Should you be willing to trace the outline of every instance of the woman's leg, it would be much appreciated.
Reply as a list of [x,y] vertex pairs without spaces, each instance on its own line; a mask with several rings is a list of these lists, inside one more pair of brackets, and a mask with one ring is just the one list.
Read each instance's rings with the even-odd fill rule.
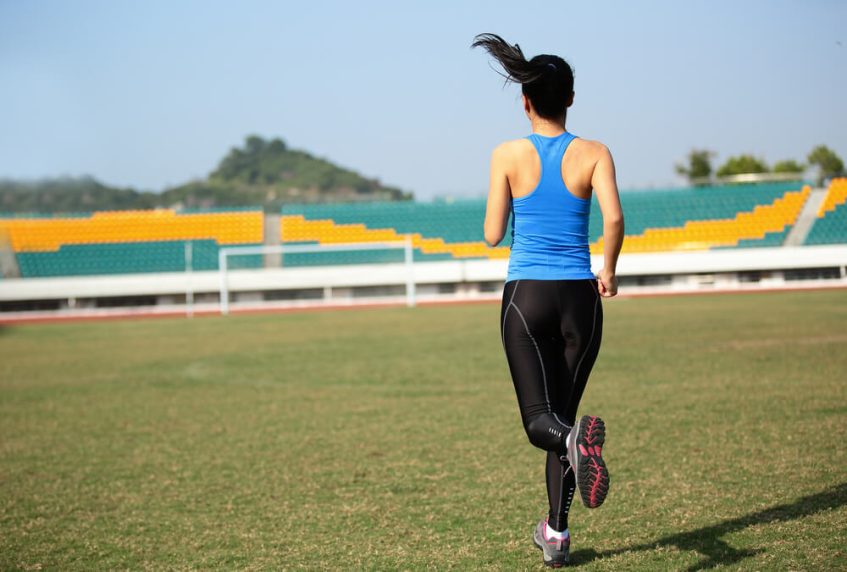
[[557,454],[552,452],[548,452],[546,466],[546,480],[549,506],[548,523],[553,530],[562,531],[568,529],[568,515],[576,488],[576,480],[572,469],[568,461]]
[[562,304],[560,315],[560,330],[565,343],[564,359],[570,382],[570,392],[563,404],[566,422],[571,425],[575,423],[577,410],[594,364],[599,353],[602,338],[603,318],[602,305],[595,280],[557,281],[558,297]]
[[[565,421],[562,398],[569,390],[562,387],[562,370],[560,322],[557,310],[555,281],[519,280],[506,283],[501,310],[501,329],[502,339],[518,402],[524,428],[530,442],[538,448],[564,455],[566,438],[573,424]],[[554,402],[558,402],[559,407],[554,407]]]
[[577,408],[599,349],[602,326],[602,311],[594,280],[568,281],[530,281],[512,281],[506,284],[501,311],[501,332],[525,430],[532,444],[547,451],[546,477],[550,509],[548,522],[556,531],[567,528],[567,516],[575,487],[573,471],[564,456],[564,439],[574,424]]
[[[557,283],[558,297],[561,304],[559,315],[563,348],[561,355],[564,359],[560,386],[564,391],[555,395],[554,406],[562,411],[564,420],[571,426],[575,424],[578,407],[600,347],[602,332],[602,307],[593,280],[580,281],[562,281]],[[550,506],[548,521],[552,529],[561,531],[568,528],[568,514],[576,487],[575,474],[569,462],[558,455],[548,453],[546,472],[547,487]]]

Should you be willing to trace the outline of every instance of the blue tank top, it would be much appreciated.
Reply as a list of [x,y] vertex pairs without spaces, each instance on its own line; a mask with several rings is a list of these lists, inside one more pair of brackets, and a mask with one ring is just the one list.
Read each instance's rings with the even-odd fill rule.
[[576,197],[567,189],[561,175],[563,155],[575,136],[566,132],[556,137],[546,137],[535,134],[528,136],[538,153],[541,164],[541,175],[537,187],[527,195],[512,200],[512,244],[506,281],[525,279],[547,280],[592,279],[588,241],[588,228],[591,200]]

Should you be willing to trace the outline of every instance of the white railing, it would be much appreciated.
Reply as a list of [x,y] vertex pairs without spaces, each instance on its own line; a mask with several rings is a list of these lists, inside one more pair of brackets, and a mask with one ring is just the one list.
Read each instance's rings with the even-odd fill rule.
[[406,280],[406,304],[410,307],[415,306],[415,285],[413,251],[411,239],[401,242],[361,243],[351,243],[332,245],[268,245],[241,247],[227,247],[219,250],[220,304],[220,313],[226,316],[229,312],[229,299],[228,258],[234,256],[274,254],[280,254],[338,252],[399,249],[404,251],[404,261]]

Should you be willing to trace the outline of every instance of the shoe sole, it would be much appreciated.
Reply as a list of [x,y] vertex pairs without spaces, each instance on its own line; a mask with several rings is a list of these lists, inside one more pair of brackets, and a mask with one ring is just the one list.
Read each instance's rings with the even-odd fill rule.
[[574,450],[567,456],[572,464],[576,464],[573,468],[582,503],[589,508],[596,508],[603,504],[608,492],[610,480],[608,470],[602,456],[602,451],[605,441],[605,423],[598,417],[585,415],[581,418],[573,429],[575,436],[573,443]]

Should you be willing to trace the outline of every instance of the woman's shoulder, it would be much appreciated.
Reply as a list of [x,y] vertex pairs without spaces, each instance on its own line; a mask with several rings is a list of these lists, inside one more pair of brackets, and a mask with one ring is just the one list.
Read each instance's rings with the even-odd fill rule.
[[581,151],[587,154],[593,154],[599,156],[610,153],[608,147],[600,141],[584,139],[577,137],[571,142],[571,146],[574,146],[575,150],[579,149]]
[[593,172],[595,166],[603,162],[611,160],[611,154],[607,146],[599,141],[576,138],[570,143],[571,149],[568,154],[568,161],[580,171],[589,172]]
[[510,161],[521,158],[527,154],[533,153],[534,148],[531,142],[526,138],[520,138],[506,141],[501,143],[494,148],[492,155],[493,159],[501,161]]

